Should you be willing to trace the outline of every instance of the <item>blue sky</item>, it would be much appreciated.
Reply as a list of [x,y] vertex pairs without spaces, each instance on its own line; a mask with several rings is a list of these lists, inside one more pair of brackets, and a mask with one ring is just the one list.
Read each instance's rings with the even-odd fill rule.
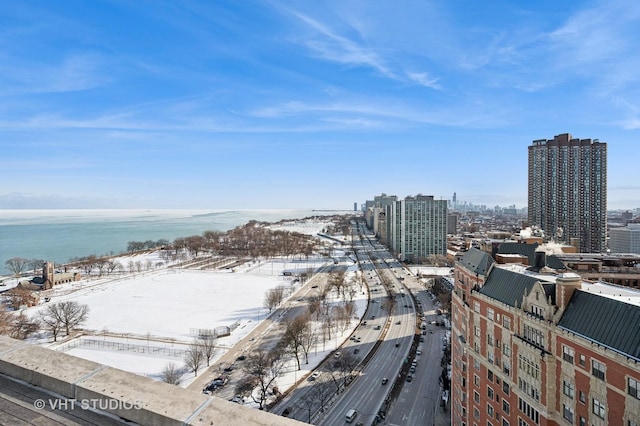
[[3,1],[0,13],[0,208],[34,207],[61,208],[349,208],[383,192],[401,197],[421,193],[449,200],[456,191],[459,199],[475,203],[527,206],[527,146],[535,139],[549,139],[561,133],[608,142],[609,209],[640,207],[640,189],[637,172],[640,119],[640,3],[626,0],[586,1],[344,1],[76,1]]

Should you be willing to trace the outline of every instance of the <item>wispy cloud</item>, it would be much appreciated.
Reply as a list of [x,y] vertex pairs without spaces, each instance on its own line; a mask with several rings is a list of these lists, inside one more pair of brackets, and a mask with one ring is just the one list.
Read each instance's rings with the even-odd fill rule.
[[409,79],[416,82],[420,85],[430,88],[434,89],[438,89],[438,90],[442,88],[438,82],[440,78],[431,78],[428,73],[424,72],[406,72]]
[[[355,39],[362,35],[356,32],[350,38],[328,25],[301,12],[288,9],[289,13],[294,16],[311,30],[311,34],[300,42],[314,53],[318,58],[351,66],[361,66],[373,69],[380,75],[389,79],[406,83],[414,83],[431,89],[442,89],[437,83],[438,79],[431,77],[425,72],[402,71],[403,65],[387,57],[382,52],[385,46],[375,45],[369,45],[363,40]],[[354,28],[347,24],[343,25],[349,28]]]
[[70,54],[58,61],[45,63],[26,60],[22,61],[5,62],[5,64],[0,66],[0,72],[4,77],[4,84],[0,83],[0,94],[6,96],[20,94],[70,92],[90,89],[107,83],[110,79],[105,71],[107,64],[102,56],[92,53]]

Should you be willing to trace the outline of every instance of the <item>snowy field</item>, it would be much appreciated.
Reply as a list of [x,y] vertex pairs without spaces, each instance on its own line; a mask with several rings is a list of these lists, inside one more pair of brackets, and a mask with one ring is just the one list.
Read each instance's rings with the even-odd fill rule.
[[[256,327],[269,313],[263,305],[265,293],[270,289],[284,285],[290,294],[298,290],[292,276],[283,276],[284,271],[304,272],[322,267],[329,259],[318,255],[307,258],[288,258],[251,261],[227,270],[188,270],[157,267],[162,261],[157,251],[140,255],[120,257],[116,260],[125,266],[133,262],[151,266],[149,270],[112,278],[93,278],[57,286],[52,290],[50,303],[72,300],[89,306],[88,320],[82,327],[87,331],[82,338],[95,344],[101,341],[102,345],[92,346],[77,339],[67,342],[51,343],[51,338],[39,339],[40,343],[76,356],[156,379],[167,364],[185,365],[181,357],[163,355],[165,349],[176,348],[183,349],[197,337],[196,329],[213,329],[223,326],[235,326],[231,335],[217,339],[219,348],[212,363]],[[271,226],[273,228],[313,235],[323,231],[331,223],[312,220],[299,220]],[[310,357],[310,363],[302,368],[311,369],[346,339],[352,330],[346,330],[329,342],[319,345]],[[287,375],[279,380],[281,389],[288,387],[307,371],[295,371],[292,365]],[[355,300],[359,317],[365,312],[367,302],[365,295],[359,294]],[[193,373],[185,373],[181,386],[187,386],[193,379]],[[29,316],[35,316],[45,305],[28,309]],[[156,354],[143,353],[146,345],[159,350]],[[125,350],[113,346],[126,344]]]

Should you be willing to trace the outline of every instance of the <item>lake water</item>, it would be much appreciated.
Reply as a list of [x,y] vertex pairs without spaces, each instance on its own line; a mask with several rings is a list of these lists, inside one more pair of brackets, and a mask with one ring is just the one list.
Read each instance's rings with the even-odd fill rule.
[[253,220],[269,222],[336,213],[307,210],[115,210],[0,210],[0,275],[10,274],[5,265],[6,260],[15,257],[34,259],[52,260],[57,263],[64,263],[73,258],[91,255],[119,254],[125,252],[128,242],[165,239],[171,241],[179,237],[199,235],[208,230],[226,231]]

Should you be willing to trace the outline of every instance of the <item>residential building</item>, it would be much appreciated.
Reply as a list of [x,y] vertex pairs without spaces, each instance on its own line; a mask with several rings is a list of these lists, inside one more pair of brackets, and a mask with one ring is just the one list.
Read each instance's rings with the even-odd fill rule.
[[596,139],[577,139],[566,133],[556,136],[551,140],[535,140],[528,148],[528,221],[531,226],[538,226],[543,229],[547,238],[576,246],[581,253],[598,253],[606,251],[607,212],[607,144]]
[[434,200],[433,196],[419,195],[414,197],[409,196],[402,200],[393,202],[387,209],[386,219],[388,232],[388,244],[393,252],[397,254],[400,260],[408,262],[420,262],[426,260],[432,255],[438,255],[447,256],[447,200]]
[[540,273],[523,265],[496,265],[488,253],[472,248],[456,264],[454,273],[455,281],[452,299],[452,339],[451,425],[529,425],[613,425],[636,426],[640,424],[640,326],[640,291],[601,283],[586,283],[575,273]]

